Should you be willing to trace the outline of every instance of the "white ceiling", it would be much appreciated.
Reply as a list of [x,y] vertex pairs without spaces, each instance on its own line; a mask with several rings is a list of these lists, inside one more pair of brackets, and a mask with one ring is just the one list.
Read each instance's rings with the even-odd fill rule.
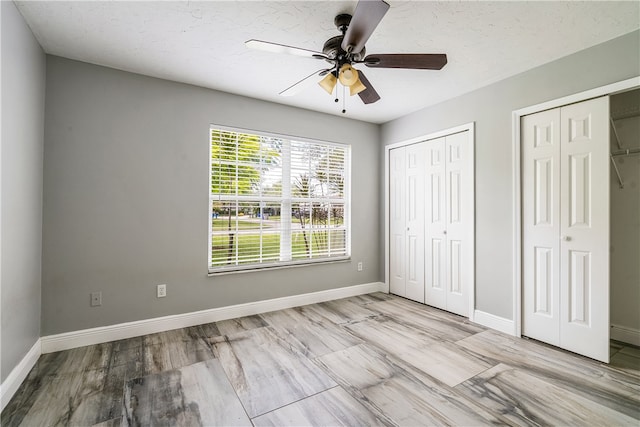
[[[324,61],[246,49],[243,42],[252,38],[320,51],[325,40],[339,34],[332,21],[337,13],[353,13],[357,1],[204,1],[150,1],[140,2],[118,1],[16,1],[17,6],[46,53],[129,71],[341,116],[341,105],[315,84],[294,97],[280,97],[278,93],[297,81],[328,64]],[[449,62],[441,71],[362,68],[382,99],[375,104],[363,105],[358,96],[346,98],[347,117],[377,123],[382,123],[630,32],[640,27],[640,2],[428,2],[389,0],[390,9],[366,45],[368,53],[447,53]]]

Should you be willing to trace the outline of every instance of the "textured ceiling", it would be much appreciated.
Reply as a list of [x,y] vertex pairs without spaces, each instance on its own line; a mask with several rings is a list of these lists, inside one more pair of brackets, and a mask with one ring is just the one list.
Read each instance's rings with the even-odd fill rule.
[[[321,60],[269,53],[247,49],[243,42],[252,38],[320,51],[325,40],[339,34],[333,23],[336,13],[353,13],[356,1],[251,2],[241,1],[176,2],[84,1],[17,1],[17,5],[46,53],[105,66],[342,116],[341,105],[314,83],[295,97],[280,97],[278,93],[309,74],[326,66]],[[362,68],[382,99],[375,104],[363,105],[357,96],[346,98],[347,117],[377,123],[382,123],[630,32],[640,27],[640,2],[411,2],[389,0],[391,8],[366,45],[367,53],[448,53],[449,63],[440,71]]]

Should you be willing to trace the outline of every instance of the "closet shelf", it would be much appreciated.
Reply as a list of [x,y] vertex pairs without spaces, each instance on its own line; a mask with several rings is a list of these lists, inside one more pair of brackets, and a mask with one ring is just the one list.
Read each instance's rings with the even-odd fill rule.
[[625,156],[637,154],[640,154],[640,148],[632,148],[628,149],[622,149],[618,151],[612,152],[611,155],[613,157]]
[[630,149],[622,149],[611,153],[610,158],[614,168],[617,177],[619,182],[619,186],[622,190],[624,187],[624,182],[621,177],[620,172],[614,158],[618,157],[631,155],[640,154],[640,148],[632,148]]
[[636,110],[622,113],[615,117],[610,116],[610,122],[616,142],[617,146],[619,150],[617,151],[611,152],[610,157],[615,172],[619,182],[619,186],[622,190],[624,187],[624,183],[617,165],[615,161],[616,157],[632,155],[640,153],[640,148],[629,148],[625,149],[623,148],[618,134],[617,129],[615,122],[619,120],[640,116],[640,111]]
[[621,112],[622,113],[616,115],[612,115],[611,118],[614,121],[616,121],[634,117],[640,116],[640,110],[631,110],[633,111]]

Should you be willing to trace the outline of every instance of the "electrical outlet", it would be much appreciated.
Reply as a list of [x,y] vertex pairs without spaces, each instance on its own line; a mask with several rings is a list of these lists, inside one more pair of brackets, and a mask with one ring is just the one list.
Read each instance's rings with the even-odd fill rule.
[[161,285],[157,285],[157,298],[161,298],[166,297],[167,293],[166,292],[166,284],[159,284]]
[[100,292],[92,292],[90,295],[90,306],[94,307],[97,306],[101,306],[102,304],[102,293]]
[[357,263],[357,271],[361,272],[362,270],[363,272],[363,262],[361,261]]

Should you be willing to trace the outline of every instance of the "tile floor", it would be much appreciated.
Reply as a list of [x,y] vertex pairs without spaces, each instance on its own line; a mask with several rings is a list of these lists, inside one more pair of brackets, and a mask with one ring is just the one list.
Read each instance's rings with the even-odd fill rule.
[[394,296],[376,293],[69,350],[43,355],[0,416],[2,426],[46,426],[63,425],[94,426],[305,425],[564,425],[585,426],[640,425],[640,349],[613,342],[610,366],[534,341],[512,337],[471,323],[463,318]]

